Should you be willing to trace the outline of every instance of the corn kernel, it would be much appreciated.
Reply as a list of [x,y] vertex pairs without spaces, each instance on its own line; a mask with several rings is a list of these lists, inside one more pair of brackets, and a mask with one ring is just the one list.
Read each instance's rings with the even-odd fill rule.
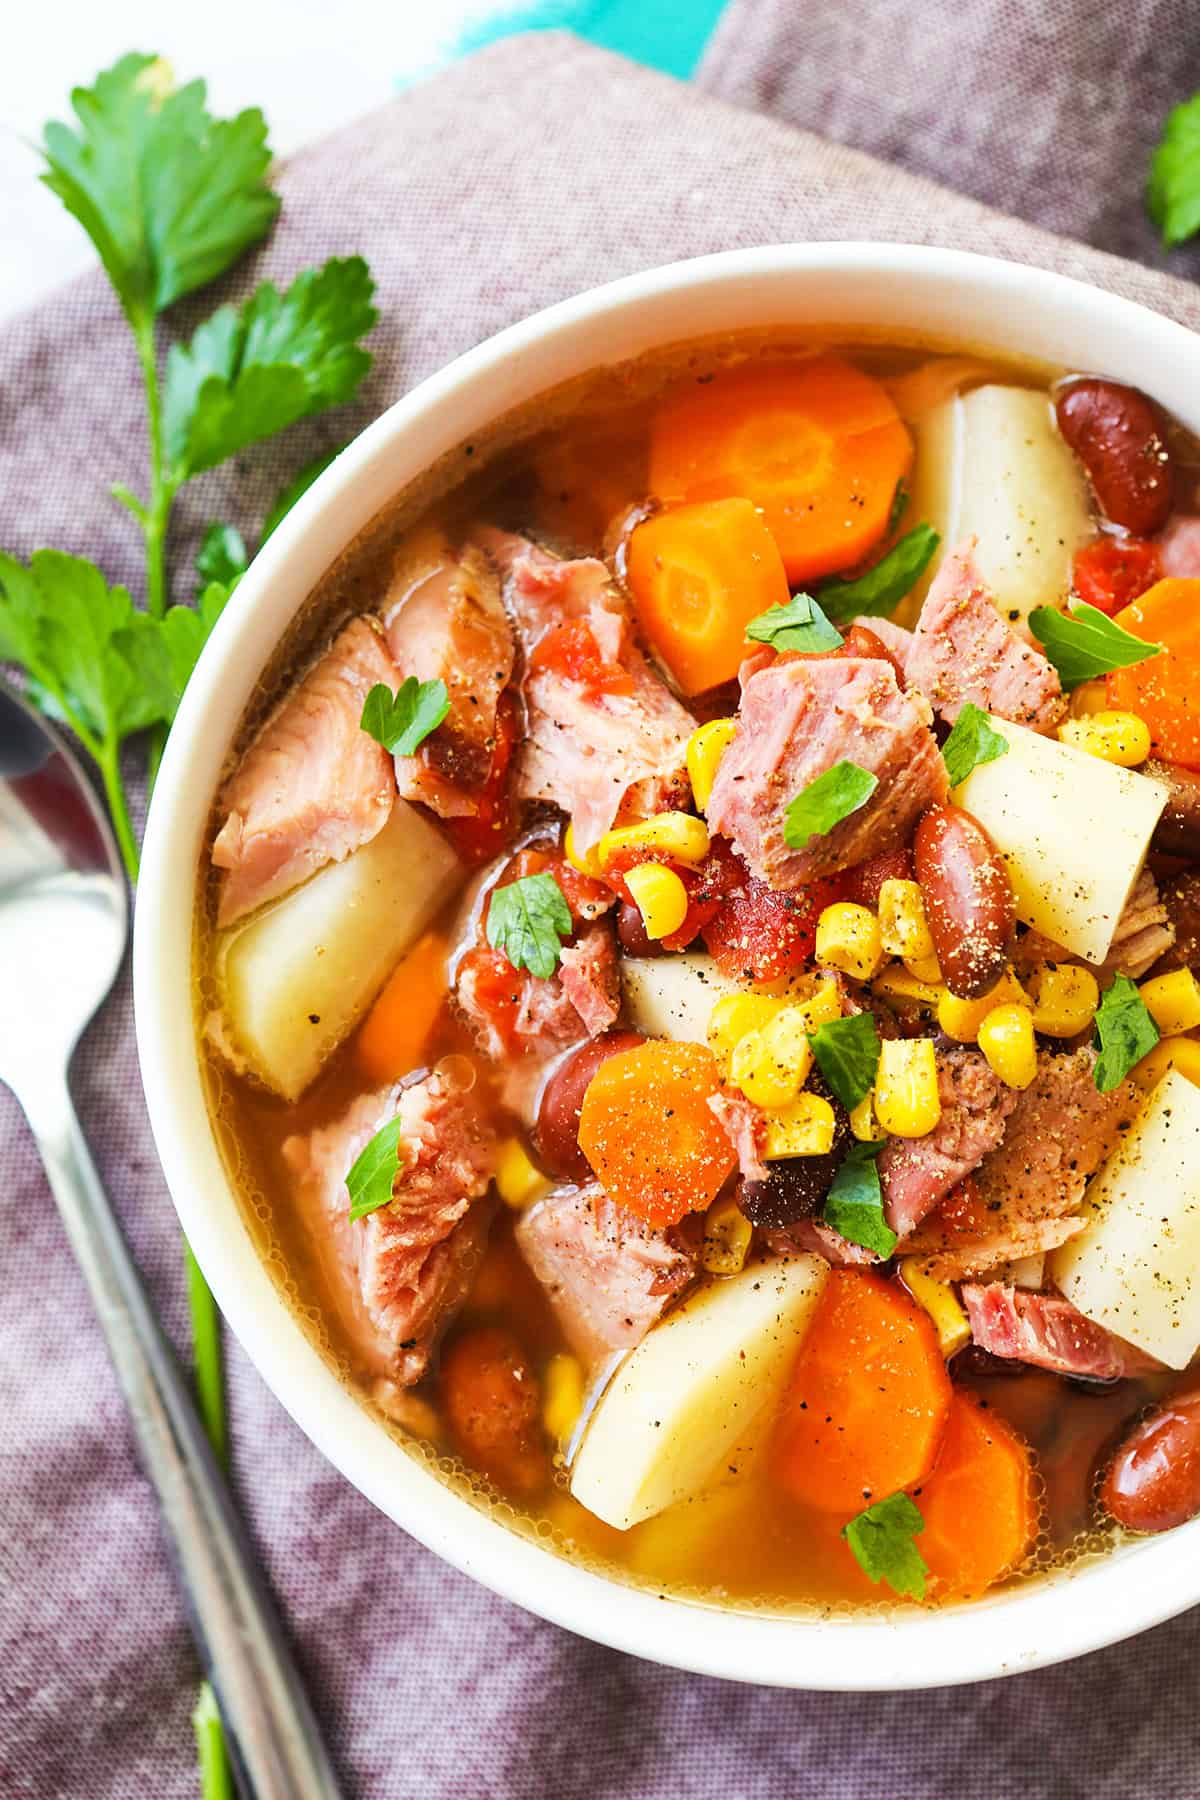
[[601,867],[605,866],[616,851],[631,848],[658,851],[677,861],[691,865],[700,864],[708,853],[710,844],[709,832],[703,821],[689,814],[678,811],[666,811],[635,824],[609,831],[601,838],[596,851]]
[[1100,678],[1081,683],[1071,694],[1069,704],[1069,713],[1072,718],[1085,718],[1109,710],[1106,680]]
[[706,812],[719,763],[736,734],[737,722],[735,718],[717,718],[709,721],[701,726],[692,734],[687,745],[686,760],[695,805],[700,812]]
[[920,958],[908,958],[904,960],[904,967],[913,978],[930,986],[940,986],[942,982],[942,972],[936,954]]
[[840,1019],[843,1015],[842,992],[837,976],[832,971],[817,971],[792,982],[785,991],[784,1000],[788,1006],[802,1013],[809,1031],[816,1031],[820,1025]]
[[1033,1001],[1033,1023],[1036,1030],[1053,1037],[1071,1037],[1087,1029],[1092,1023],[1099,1001],[1099,983],[1091,971],[1075,964],[1044,965],[1030,979],[1030,995]]
[[1007,1087],[1023,1090],[1032,1084],[1037,1070],[1036,1047],[1032,1014],[1028,1007],[1015,1004],[1003,1004],[990,1010],[979,1027],[977,1042],[991,1069]]
[[689,903],[687,889],[677,872],[661,863],[649,862],[632,867],[625,875],[626,886],[641,915],[647,938],[661,940],[681,928],[686,917]]
[[939,1027],[949,1036],[960,1042],[976,1042],[980,1027],[987,1014],[998,1006],[1007,1004],[1028,1005],[1028,998],[1010,969],[989,993],[977,999],[963,999],[946,991],[938,1003],[937,1016]]
[[901,964],[893,963],[884,968],[872,983],[872,993],[888,1001],[915,1003],[925,1009],[936,1009],[946,992],[943,985],[922,980]]
[[820,1095],[802,1092],[792,1101],[783,1107],[767,1112],[763,1144],[763,1158],[769,1161],[793,1157],[825,1155],[832,1149],[836,1127],[836,1119],[832,1105]]
[[818,919],[815,943],[815,961],[856,979],[868,980],[877,972],[884,960],[878,921],[869,908],[850,902],[837,902],[825,907]]
[[808,1033],[813,1029],[804,1006],[784,1005],[762,1031],[761,1035],[769,1053],[780,1065],[796,1071],[801,1085],[807,1079],[814,1057]]
[[918,883],[907,879],[889,878],[880,885],[877,910],[881,943],[888,954],[906,961],[933,957],[934,945],[927,921],[922,892]]
[[1179,969],[1140,983],[1139,992],[1162,1037],[1170,1037],[1200,1028],[1200,985],[1190,969]]
[[907,1138],[924,1136],[936,1127],[941,1117],[937,1064],[931,1039],[883,1040],[876,1075],[874,1098],[876,1118],[886,1133]]
[[500,1146],[495,1177],[496,1186],[504,1203],[515,1211],[523,1210],[548,1190],[552,1184],[532,1162],[521,1140],[516,1135],[505,1139]]
[[926,1311],[936,1330],[940,1349],[947,1360],[971,1340],[970,1325],[951,1285],[935,1279],[927,1273],[918,1258],[904,1258],[900,1264],[901,1279],[915,1301]]
[[598,855],[598,846],[594,846],[585,852],[580,852],[577,846],[573,823],[568,823],[564,837],[563,850],[566,859],[577,871],[594,879],[602,878],[603,870]]
[[1106,710],[1080,718],[1068,718],[1058,729],[1058,736],[1061,741],[1117,766],[1132,768],[1144,762],[1150,754],[1151,742],[1150,731],[1144,720],[1131,712]]
[[730,1078],[752,1103],[764,1108],[779,1107],[794,1099],[803,1083],[804,1076],[792,1065],[782,1062],[770,1049],[761,1030],[751,1030],[737,1042],[730,1059]]
[[859,1142],[876,1142],[883,1134],[875,1114],[873,1090],[871,1091],[849,1112],[849,1123],[852,1134]]
[[1131,1071],[1131,1077],[1144,1092],[1156,1086],[1169,1070],[1174,1069],[1194,1084],[1200,1087],[1200,1041],[1190,1037],[1182,1036],[1167,1039],[1156,1045]]
[[701,1256],[702,1265],[710,1274],[730,1276],[739,1273],[743,1267],[753,1238],[753,1227],[730,1195],[713,1203],[705,1216],[703,1246]]
[[582,1411],[584,1396],[584,1379],[582,1365],[574,1355],[559,1353],[551,1357],[544,1372],[542,1418],[547,1435],[561,1446],[570,1438]]
[[782,1000],[768,996],[748,993],[733,993],[722,997],[714,1006],[710,1015],[706,1034],[708,1046],[718,1058],[727,1063],[736,1045],[747,1033],[764,1029],[784,1004]]

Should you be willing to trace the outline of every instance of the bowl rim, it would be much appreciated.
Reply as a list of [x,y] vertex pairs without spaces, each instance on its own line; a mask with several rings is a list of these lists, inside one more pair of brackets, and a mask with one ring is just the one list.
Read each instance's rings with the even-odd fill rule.
[[[1038,322],[1037,329],[1065,347],[1088,326],[1102,354],[1091,365],[1128,380],[1147,367],[1200,376],[1200,336],[1134,302],[1047,270],[968,252],[892,243],[834,242],[736,249],[643,271],[559,302],[472,348],[398,400],[344,449],[273,534],[243,578],[203,652],[168,741],[147,823],[135,918],[133,969],[138,1052],[153,1135],[179,1220],[226,1319],[264,1382],[321,1453],[381,1511],[448,1562],[510,1601],[611,1648],[693,1672],[766,1685],[849,1691],[893,1691],[958,1684],[1041,1667],[1102,1647],[1165,1621],[1200,1600],[1200,1519],[1162,1538],[1129,1543],[1114,1554],[965,1606],[829,1617],[727,1610],[623,1582],[563,1558],[477,1508],[393,1440],[336,1376],[287,1306],[252,1242],[220,1157],[205,1103],[190,1002],[195,865],[211,801],[236,721],[270,653],[332,559],[405,482],[392,466],[408,435],[430,433],[486,386],[492,401],[441,447],[461,443],[509,410],[503,395],[550,391],[557,379],[529,386],[532,366],[569,358],[574,340],[600,324],[616,338],[662,301],[729,304],[740,294],[803,292],[806,284],[882,277],[916,300],[942,291]],[[625,337],[609,353],[578,358],[576,372],[630,355]],[[211,717],[231,714],[229,730],[213,733]],[[436,460],[436,449],[423,448],[414,470]]]

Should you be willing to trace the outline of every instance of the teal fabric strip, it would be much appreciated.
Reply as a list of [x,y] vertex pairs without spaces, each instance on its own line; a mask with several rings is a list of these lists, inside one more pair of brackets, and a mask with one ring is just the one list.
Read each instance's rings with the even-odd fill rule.
[[724,7],[726,0],[543,0],[533,4],[504,10],[493,17],[469,26],[459,38],[453,55],[463,55],[510,35],[539,29],[567,29],[597,45],[684,79],[691,77]]

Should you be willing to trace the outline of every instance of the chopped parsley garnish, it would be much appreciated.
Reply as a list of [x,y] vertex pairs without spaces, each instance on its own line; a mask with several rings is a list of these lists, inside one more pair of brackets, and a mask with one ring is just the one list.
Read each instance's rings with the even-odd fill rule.
[[785,844],[793,850],[803,849],[813,837],[828,833],[841,821],[862,807],[878,786],[878,777],[845,758],[808,784],[788,805],[785,816],[783,834]]
[[885,1582],[898,1594],[924,1600],[929,1569],[914,1540],[925,1528],[920,1510],[909,1496],[901,1492],[869,1506],[842,1528],[842,1535],[863,1571],[874,1583]]
[[489,944],[506,956],[514,969],[526,969],[537,978],[546,979],[553,975],[561,959],[561,940],[568,937],[573,929],[572,913],[554,876],[543,871],[494,889],[488,906],[486,932]]
[[977,767],[1006,755],[1009,747],[1006,739],[991,724],[987,713],[968,701],[963,707],[949,735],[942,746],[942,754],[951,787],[957,787]]
[[350,1221],[355,1222],[392,1201],[395,1180],[403,1165],[400,1149],[401,1119],[396,1117],[383,1126],[372,1138],[359,1155],[346,1176],[346,1185],[350,1199]]
[[835,1175],[826,1197],[822,1214],[824,1221],[849,1241],[871,1250],[884,1259],[890,1256],[898,1241],[897,1235],[889,1226],[884,1215],[881,1186],[876,1165],[876,1158],[887,1140],[880,1139],[873,1142],[855,1144],[846,1155]]
[[1029,626],[1059,675],[1063,688],[1068,691],[1087,681],[1117,669],[1132,666],[1162,654],[1162,646],[1140,639],[1117,624],[1096,607],[1080,600],[1065,614],[1046,606],[1034,608],[1029,615]]
[[440,680],[420,682],[410,675],[395,694],[383,683],[376,683],[367,694],[360,721],[361,728],[394,755],[412,756],[424,741],[444,720],[449,710],[448,692],[444,682]]
[[758,616],[747,625],[745,635],[751,640],[767,644],[779,651],[789,650],[807,653],[818,653],[840,648],[844,641],[842,635],[831,623],[815,600],[807,593],[797,593],[787,603],[774,606]]
[[1200,231],[1200,92],[1176,107],[1168,114],[1160,141],[1152,156],[1146,192],[1147,208],[1162,237],[1165,247],[1172,248]]
[[909,530],[879,562],[855,579],[829,581],[819,588],[817,597],[826,614],[837,623],[862,615],[884,616],[891,614],[925,572],[941,541],[938,533],[926,522]]
[[1094,1072],[1095,1087],[1103,1094],[1115,1089],[1129,1072],[1159,1041],[1160,1033],[1134,982],[1126,975],[1117,975],[1103,993],[1095,1018],[1095,1043],[1099,1053]]
[[861,1102],[874,1084],[880,1053],[880,1042],[875,1019],[870,1012],[863,1013],[823,1023],[810,1036],[814,1057],[830,1089],[847,1110],[851,1110]]

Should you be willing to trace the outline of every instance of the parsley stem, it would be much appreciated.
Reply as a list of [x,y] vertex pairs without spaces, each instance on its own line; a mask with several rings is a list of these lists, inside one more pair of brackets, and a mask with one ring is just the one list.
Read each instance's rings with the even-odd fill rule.
[[227,1467],[228,1449],[227,1422],[224,1396],[221,1315],[189,1244],[184,1240],[195,1383],[201,1416],[218,1461]]
[[117,743],[109,741],[91,742],[87,746],[94,756],[100,769],[105,793],[116,839],[130,884],[136,886],[140,867],[140,854],[133,830],[119,767],[119,753]]
[[196,1742],[201,1781],[201,1800],[235,1800],[235,1789],[220,1716],[211,1686],[206,1682],[201,1686],[192,1719]]
[[146,405],[150,471],[150,495],[141,519],[146,548],[146,593],[148,610],[153,617],[162,617],[166,602],[165,549],[167,526],[174,490],[165,473],[161,401],[153,314],[140,309],[131,320],[143,377]]

